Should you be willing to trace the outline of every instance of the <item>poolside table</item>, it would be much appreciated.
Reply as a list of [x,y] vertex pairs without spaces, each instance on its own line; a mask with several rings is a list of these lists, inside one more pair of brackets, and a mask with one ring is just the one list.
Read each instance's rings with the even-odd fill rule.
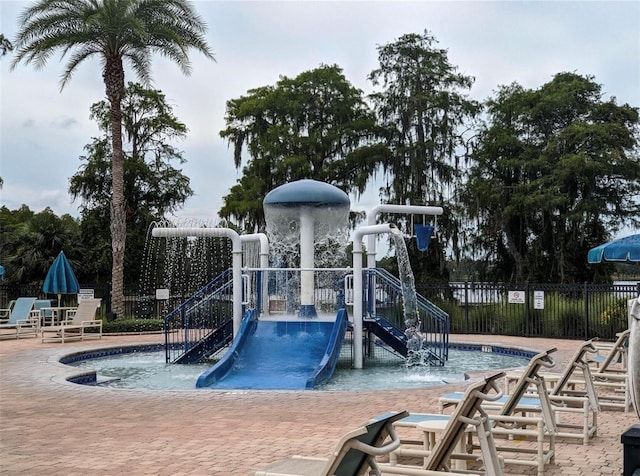
[[73,310],[77,309],[77,306],[58,306],[54,307],[48,307],[40,309],[41,313],[41,326],[50,326],[59,325],[67,319],[67,310]]

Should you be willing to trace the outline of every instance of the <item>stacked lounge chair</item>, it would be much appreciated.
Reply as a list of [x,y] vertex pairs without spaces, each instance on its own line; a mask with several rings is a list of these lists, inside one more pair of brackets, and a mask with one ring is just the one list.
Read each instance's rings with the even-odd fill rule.
[[[553,348],[538,354],[532,358],[511,393],[496,400],[486,402],[486,407],[502,402],[498,411],[489,415],[492,424],[491,429],[495,438],[499,442],[496,446],[499,455],[503,457],[504,463],[509,464],[537,467],[538,475],[543,476],[546,465],[554,462],[555,452],[555,437],[556,429],[549,399],[542,406],[546,411],[546,416],[526,416],[517,414],[516,409],[525,401],[528,389],[532,386],[546,396],[546,386],[544,380],[540,375],[540,370],[555,366],[550,355],[558,349]],[[431,420],[450,419],[449,415],[438,414],[412,413],[408,417],[400,420],[395,425],[399,433],[408,428],[413,433],[415,428]],[[393,452],[391,456],[392,462],[403,456],[415,456],[415,445],[422,444],[422,440],[407,438],[399,449]],[[472,452],[480,447],[472,441],[477,436],[470,432],[466,451]],[[524,444],[524,440],[531,440],[532,444]],[[456,399],[463,394],[455,393]]]

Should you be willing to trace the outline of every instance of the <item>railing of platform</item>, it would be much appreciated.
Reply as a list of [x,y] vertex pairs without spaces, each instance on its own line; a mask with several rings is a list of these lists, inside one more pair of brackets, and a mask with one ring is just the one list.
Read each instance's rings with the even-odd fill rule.
[[301,272],[313,272],[314,282],[314,303],[319,314],[327,314],[335,316],[340,308],[345,308],[344,293],[344,279],[352,270],[347,268],[243,268],[243,278],[247,284],[245,288],[250,294],[243,296],[243,300],[249,307],[259,309],[262,315],[296,315],[301,305],[300,296]]
[[167,362],[173,362],[231,319],[233,315],[232,296],[232,270],[226,270],[164,317],[165,350]]
[[[403,305],[402,286],[398,278],[383,269],[377,268],[364,270],[365,275],[364,282],[369,284],[364,287],[368,290],[363,297],[366,303],[363,307],[371,317],[380,316],[392,324],[395,328],[405,330],[404,322],[405,318]],[[420,294],[416,294],[420,325],[420,330],[425,336],[424,348],[433,354],[431,359],[442,365],[448,358],[448,350],[450,326],[449,315],[443,310]]]

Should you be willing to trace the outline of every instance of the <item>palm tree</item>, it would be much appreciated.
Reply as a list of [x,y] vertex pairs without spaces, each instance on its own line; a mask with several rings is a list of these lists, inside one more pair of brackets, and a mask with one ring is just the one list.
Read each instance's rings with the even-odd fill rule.
[[53,54],[60,51],[62,59],[70,53],[60,84],[62,90],[80,63],[89,58],[97,56],[101,58],[103,78],[111,116],[112,165],[111,233],[112,245],[112,311],[121,316],[124,309],[123,278],[126,225],[126,206],[124,198],[124,158],[122,146],[122,121],[121,104],[125,90],[125,74],[123,62],[128,61],[141,82],[150,84],[151,53],[158,53],[176,62],[186,76],[192,71],[188,53],[192,48],[201,52],[209,59],[215,59],[204,37],[206,25],[186,0],[41,0],[23,11],[19,19],[20,28],[15,41],[15,55],[11,68],[15,68],[21,61],[34,64],[36,68],[42,68]]
[[13,46],[11,42],[6,38],[5,38],[4,34],[0,34],[0,56],[4,56],[8,52],[12,50]]

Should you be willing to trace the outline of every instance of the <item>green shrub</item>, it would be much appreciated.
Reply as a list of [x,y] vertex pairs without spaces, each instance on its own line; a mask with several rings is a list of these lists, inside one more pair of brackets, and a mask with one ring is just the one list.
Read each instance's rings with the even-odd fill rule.
[[502,330],[503,334],[517,336],[530,335],[530,336],[539,334],[538,330],[540,325],[539,322],[540,318],[538,314],[534,312],[531,312],[528,331],[527,328],[527,321],[524,309],[517,308],[508,315],[503,317],[504,324]]
[[142,332],[163,331],[163,319],[148,319],[126,318],[122,318],[112,321],[103,320],[103,333],[137,333]]
[[499,313],[499,309],[493,305],[479,305],[471,308],[469,315],[469,333],[483,333],[502,334],[503,316]]
[[609,304],[605,310],[601,313],[600,320],[601,324],[608,325],[615,327],[626,326],[627,322],[628,308],[628,298],[619,298],[611,304]]
[[455,333],[462,333],[464,329],[464,316],[463,309],[455,302],[451,302],[439,300],[434,300],[433,303],[438,307],[449,315],[450,323],[450,332]]
[[621,332],[628,328],[628,298],[619,298],[606,307],[599,316],[599,321],[597,324],[597,332],[600,337],[606,339],[615,339],[616,333]]
[[464,307],[458,306],[448,307],[447,312],[449,313],[452,333],[493,333],[497,334],[502,333],[509,324],[509,320],[501,311],[500,306],[490,305],[480,305],[478,306],[471,306],[466,314]]
[[579,339],[580,338],[584,338],[585,332],[585,322],[583,309],[573,308],[567,306],[561,313],[558,320],[558,327],[557,334],[559,337]]

